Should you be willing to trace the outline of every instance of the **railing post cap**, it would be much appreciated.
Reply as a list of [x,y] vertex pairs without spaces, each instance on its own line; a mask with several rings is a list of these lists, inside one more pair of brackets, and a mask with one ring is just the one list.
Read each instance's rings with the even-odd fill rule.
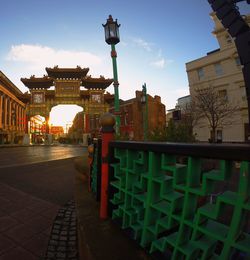
[[94,152],[94,145],[92,144],[90,145],[88,145],[88,153],[91,154]]
[[101,127],[104,128],[113,129],[113,128],[115,124],[115,119],[114,115],[113,115],[110,113],[105,113],[101,116],[100,121]]

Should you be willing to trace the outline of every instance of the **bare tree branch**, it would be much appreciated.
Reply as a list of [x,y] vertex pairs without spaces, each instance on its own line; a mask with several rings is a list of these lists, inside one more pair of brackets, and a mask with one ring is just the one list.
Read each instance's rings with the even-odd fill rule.
[[239,109],[239,107],[234,105],[228,101],[227,96],[220,95],[212,85],[207,88],[199,89],[196,90],[196,94],[194,100],[196,107],[195,106],[196,111],[199,115],[199,119],[203,118],[207,119],[212,132],[212,142],[215,142],[215,134],[217,127],[225,125],[232,124],[232,120],[233,116]]

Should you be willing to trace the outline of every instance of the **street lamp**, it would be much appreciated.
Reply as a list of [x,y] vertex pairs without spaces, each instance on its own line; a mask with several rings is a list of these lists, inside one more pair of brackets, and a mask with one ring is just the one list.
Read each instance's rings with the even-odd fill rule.
[[105,25],[103,24],[104,29],[105,33],[105,40],[107,44],[111,45],[111,54],[113,67],[114,89],[115,95],[114,106],[116,121],[116,134],[119,135],[120,133],[120,113],[119,96],[118,85],[119,87],[118,79],[117,68],[117,64],[116,60],[117,54],[115,49],[115,45],[120,42],[119,31],[120,24],[117,23],[117,19],[116,18],[115,22],[110,14]]
[[[141,101],[142,105],[146,108],[144,109],[142,107],[143,115],[143,129],[144,137],[144,141],[146,141],[148,137],[148,101],[147,94],[146,83],[144,83],[144,85],[142,87],[142,92]],[[143,111],[145,110],[145,112]]]

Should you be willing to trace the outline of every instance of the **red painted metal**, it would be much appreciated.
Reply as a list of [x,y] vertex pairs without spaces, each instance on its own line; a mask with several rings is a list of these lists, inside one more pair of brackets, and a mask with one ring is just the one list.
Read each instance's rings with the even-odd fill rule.
[[100,214],[100,218],[105,219],[108,217],[108,183],[109,179],[108,164],[107,158],[108,154],[108,150],[109,142],[114,140],[114,132],[102,132],[102,164],[101,171],[102,169],[101,182],[101,187]]

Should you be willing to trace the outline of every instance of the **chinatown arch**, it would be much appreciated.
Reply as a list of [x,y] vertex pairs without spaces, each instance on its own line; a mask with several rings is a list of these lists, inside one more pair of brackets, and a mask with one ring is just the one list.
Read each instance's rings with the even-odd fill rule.
[[[55,106],[68,104],[77,105],[83,108],[83,134],[96,133],[99,131],[99,119],[102,114],[108,111],[114,100],[114,96],[108,93],[105,93],[106,88],[113,82],[113,79],[105,79],[102,75],[98,78],[92,78],[91,75],[87,75],[89,68],[82,68],[78,66],[75,68],[60,68],[56,66],[53,68],[45,68],[47,73],[48,74],[41,77],[35,77],[34,75],[29,78],[21,78],[21,80],[25,86],[29,88],[30,94],[25,93],[22,98],[26,105],[27,112],[26,127],[27,135],[29,131],[28,127],[28,123],[31,117],[38,115],[45,117],[46,127],[46,134],[49,134],[49,121],[51,109]],[[83,90],[80,88],[82,87],[86,88]],[[54,90],[49,88],[54,87]]]

